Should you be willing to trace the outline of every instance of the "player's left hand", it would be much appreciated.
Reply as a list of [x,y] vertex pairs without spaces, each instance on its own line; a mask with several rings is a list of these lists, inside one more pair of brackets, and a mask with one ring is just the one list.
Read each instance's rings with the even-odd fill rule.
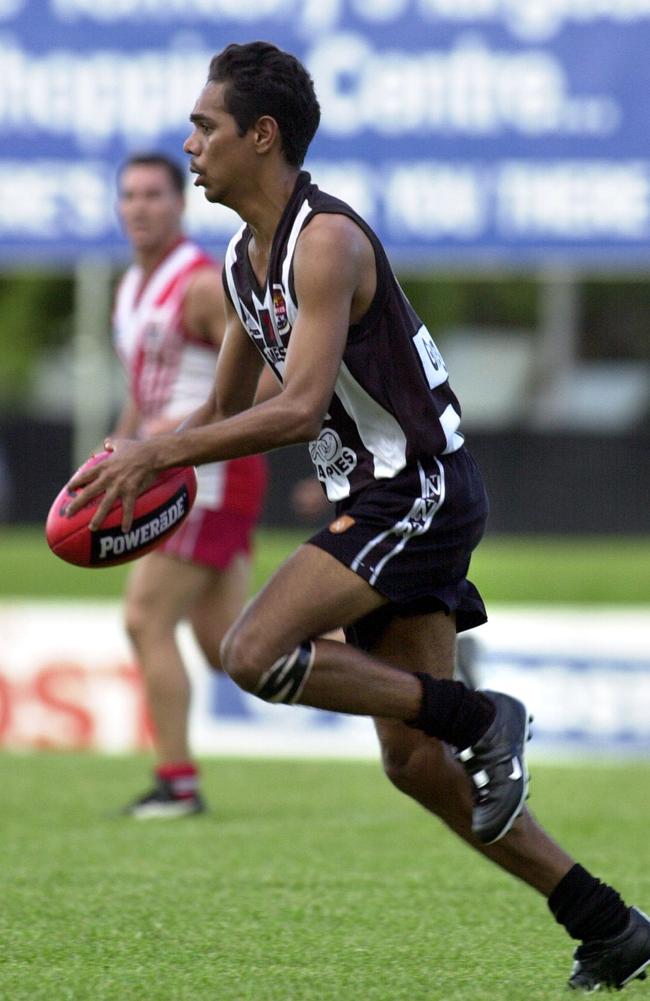
[[96,496],[103,493],[103,498],[88,527],[93,531],[99,528],[117,500],[121,501],[123,515],[121,525],[122,531],[127,532],[131,527],[136,498],[154,478],[151,451],[147,443],[125,439],[105,439],[104,448],[112,454],[101,462],[76,474],[67,484],[70,492],[79,491],[66,508],[66,516],[71,517]]

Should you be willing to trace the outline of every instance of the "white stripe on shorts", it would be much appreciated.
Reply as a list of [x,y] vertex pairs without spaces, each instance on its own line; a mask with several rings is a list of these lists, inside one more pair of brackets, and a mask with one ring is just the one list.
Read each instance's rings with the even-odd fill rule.
[[350,566],[353,571],[357,571],[364,559],[386,539],[393,534],[399,537],[392,548],[388,550],[375,566],[368,580],[369,584],[374,585],[388,561],[400,552],[411,538],[421,535],[428,531],[435,515],[445,500],[445,484],[444,469],[441,463],[436,459],[440,477],[440,490],[435,502],[427,494],[427,477],[420,463],[418,465],[421,487],[421,496],[415,500],[408,514],[397,522],[390,528],[380,533],[368,542],[355,557]]

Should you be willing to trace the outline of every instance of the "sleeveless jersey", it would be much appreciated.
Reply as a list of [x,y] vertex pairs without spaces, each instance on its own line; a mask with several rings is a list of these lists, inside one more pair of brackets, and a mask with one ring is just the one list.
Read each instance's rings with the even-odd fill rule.
[[317,213],[334,213],[348,216],[361,228],[371,242],[375,256],[377,275],[376,295],[362,320],[349,328],[346,345],[330,405],[318,438],[309,444],[310,456],[330,501],[340,501],[377,480],[389,479],[417,460],[457,451],[464,442],[459,430],[460,406],[450,387],[446,368],[436,345],[399,286],[378,237],[350,206],[317,188],[307,172],[302,171],[279,223],[271,249],[266,286],[261,289],[250,264],[247,248],[253,232],[244,224],[229,244],[223,271],[224,288],[248,334],[280,381],[292,329],[299,309],[294,283],[293,260],[299,234]]
[[[193,336],[183,323],[184,300],[189,281],[198,270],[207,267],[217,270],[219,265],[195,244],[184,239],[170,250],[145,282],[140,266],[133,264],[124,274],[117,289],[113,317],[113,334],[115,347],[129,377],[131,394],[144,420],[160,417],[182,420],[207,399],[212,388],[218,351],[212,342]],[[197,469],[198,485],[196,506],[214,509],[226,509],[257,517],[260,511],[265,473],[261,457],[253,456],[232,462],[207,464]]]

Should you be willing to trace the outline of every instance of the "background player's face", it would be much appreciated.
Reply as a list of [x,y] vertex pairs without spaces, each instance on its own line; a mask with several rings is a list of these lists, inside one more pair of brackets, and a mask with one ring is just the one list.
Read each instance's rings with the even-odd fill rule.
[[181,231],[184,202],[183,198],[175,188],[167,171],[162,165],[142,165],[127,166],[121,176],[118,203],[118,212],[126,235],[135,250],[145,252],[161,251],[178,237]]
[[230,204],[230,197],[238,184],[249,175],[253,161],[249,160],[251,141],[251,130],[241,137],[235,119],[225,108],[224,97],[224,84],[211,82],[203,88],[190,117],[194,127],[183,148],[191,157],[190,170],[198,175],[194,183],[204,188],[205,196],[209,201]]

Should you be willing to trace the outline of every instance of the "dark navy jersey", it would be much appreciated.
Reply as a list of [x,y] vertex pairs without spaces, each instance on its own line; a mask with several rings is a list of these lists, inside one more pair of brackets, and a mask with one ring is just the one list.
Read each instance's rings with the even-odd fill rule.
[[350,206],[318,189],[307,172],[301,172],[274,236],[265,287],[259,287],[247,251],[253,232],[244,224],[229,245],[223,270],[224,289],[252,340],[281,382],[288,345],[299,307],[294,284],[293,262],[298,236],[316,214],[329,213],[348,216],[363,230],[374,248],[377,273],[376,293],[368,310],[360,322],[350,327],[334,392],[318,438],[309,444],[311,459],[331,501],[340,501],[377,480],[392,478],[405,467],[422,459],[455,452],[464,442],[459,430],[460,407],[449,385],[447,370],[435,343],[400,288],[378,237]]

